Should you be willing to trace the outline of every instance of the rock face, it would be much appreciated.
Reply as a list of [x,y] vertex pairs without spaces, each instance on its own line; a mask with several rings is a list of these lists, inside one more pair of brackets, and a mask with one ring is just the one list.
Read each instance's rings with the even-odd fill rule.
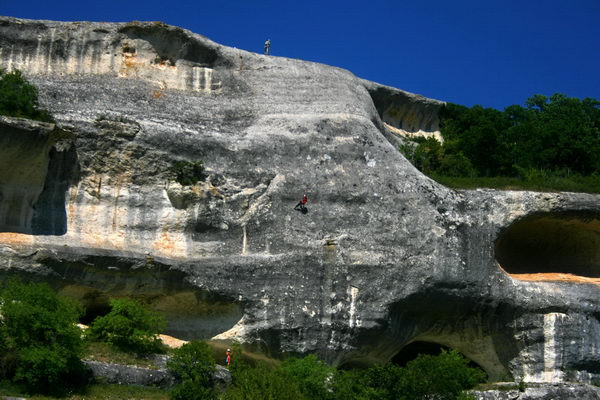
[[[303,61],[259,55],[222,46],[192,32],[158,23],[67,23],[0,18],[0,67],[21,69],[40,91],[42,105],[55,115],[56,127],[2,118],[0,156],[0,270],[3,276],[19,274],[49,281],[62,292],[82,299],[91,309],[102,309],[109,296],[128,295],[143,297],[172,316],[172,328],[187,337],[238,339],[272,354],[314,352],[334,365],[384,363],[415,342],[430,342],[457,349],[485,369],[491,378],[532,382],[594,381],[600,372],[600,259],[597,245],[600,228],[599,196],[585,194],[520,192],[487,190],[455,191],[438,184],[416,170],[397,150],[398,131],[437,134],[437,111],[443,103],[359,79],[346,70]],[[173,167],[176,161],[204,161],[206,179],[187,187],[176,182]],[[292,209],[305,191],[310,199],[307,215]],[[70,133],[54,141],[53,130]]]
[[594,400],[600,399],[600,391],[597,387],[584,384],[559,384],[535,384],[529,385],[521,390],[513,388],[503,388],[498,390],[476,391],[469,392],[476,400],[544,400],[567,399]]
[[[165,368],[153,369],[134,366],[87,360],[83,362],[90,370],[94,379],[100,382],[105,383],[138,386],[152,386],[164,388],[169,388],[175,385],[177,382],[176,378]],[[231,373],[224,367],[220,365],[216,365],[213,377],[216,386],[223,389],[231,384]]]

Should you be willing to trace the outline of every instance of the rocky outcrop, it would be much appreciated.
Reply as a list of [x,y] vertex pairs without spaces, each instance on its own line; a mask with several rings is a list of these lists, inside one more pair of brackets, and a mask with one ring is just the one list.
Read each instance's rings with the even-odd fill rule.
[[[97,381],[103,383],[139,386],[145,386],[166,388],[170,388],[178,382],[173,375],[164,366],[155,369],[139,367],[138,366],[109,363],[99,361],[85,360],[84,363],[91,371],[93,378]],[[224,367],[220,365],[216,365],[213,377],[216,387],[223,389],[231,384],[231,373]]]
[[124,365],[97,361],[85,361],[85,365],[90,369],[95,380],[102,383],[117,384],[139,386],[152,386],[166,388],[172,387],[175,383],[174,377],[167,371],[163,369],[151,369],[128,365]]
[[563,384],[560,383],[556,384],[532,384],[520,389],[508,386],[499,388],[495,390],[477,391],[471,391],[470,394],[477,400],[541,400],[570,399],[593,400],[600,399],[600,391],[597,387],[584,384]]
[[[100,308],[111,295],[132,295],[170,305],[166,310],[185,314],[178,326],[211,326],[215,329],[188,329],[187,337],[237,339],[273,355],[316,353],[335,365],[357,365],[388,361],[413,342],[429,342],[457,349],[486,370],[492,380],[511,378],[528,382],[594,381],[600,372],[600,289],[597,285],[596,227],[600,218],[597,195],[483,190],[455,192],[419,173],[398,151],[392,129],[436,133],[439,102],[361,80],[345,70],[297,60],[259,55],[222,46],[189,31],[157,23],[68,23],[1,18],[0,23],[0,67],[19,68],[39,87],[42,105],[54,114],[59,128],[73,133],[70,156],[59,157],[56,146],[41,139],[35,153],[27,135],[13,135],[9,145],[42,161],[20,165],[24,175],[34,177],[12,191],[29,195],[3,197],[1,209],[30,210],[53,222],[61,214],[63,229],[34,230],[32,220],[5,210],[0,230],[0,272],[5,276],[17,274],[49,281],[59,289]],[[176,161],[204,162],[206,178],[194,185],[180,185],[172,171]],[[307,215],[292,209],[305,191],[310,199]],[[0,183],[2,188],[19,183],[16,179]],[[562,244],[563,233],[575,234]]]

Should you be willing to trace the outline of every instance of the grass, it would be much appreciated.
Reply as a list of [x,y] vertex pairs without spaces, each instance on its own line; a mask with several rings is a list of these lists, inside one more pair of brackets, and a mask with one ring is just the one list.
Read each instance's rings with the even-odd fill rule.
[[[119,400],[123,399],[136,400],[165,400],[169,399],[169,391],[163,389],[143,387],[102,384],[95,384],[89,386],[80,393],[73,394],[65,397],[61,397],[62,400]],[[0,384],[0,396],[25,397],[29,400],[53,400],[58,398],[54,397],[35,395],[31,396],[22,391],[19,387],[3,380]]]
[[151,358],[131,353],[124,352],[117,349],[109,344],[102,342],[90,342],[83,358],[89,360],[128,365],[134,365],[140,367],[154,369],[158,369],[158,367]]
[[[242,360],[250,365],[254,366],[259,363],[263,363],[272,367],[276,367],[281,364],[280,360],[273,358],[261,353],[249,351],[244,349],[240,358]],[[213,355],[218,365],[225,365],[224,361],[226,353],[226,349],[232,347],[232,345],[225,341],[212,340],[207,342],[213,350]],[[232,356],[235,358],[240,356],[234,352]]]
[[526,190],[546,192],[571,192],[600,193],[600,177],[596,176],[579,176],[575,175],[568,177],[554,176],[550,175],[533,177],[526,180],[521,178],[511,177],[476,177],[472,178],[464,177],[451,177],[432,175],[431,177],[438,182],[446,186],[457,189],[465,189],[488,188],[506,190]]

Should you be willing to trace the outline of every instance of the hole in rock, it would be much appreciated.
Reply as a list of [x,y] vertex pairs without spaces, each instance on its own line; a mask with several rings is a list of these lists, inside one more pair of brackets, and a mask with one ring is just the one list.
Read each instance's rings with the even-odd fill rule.
[[[402,348],[391,360],[392,363],[402,367],[406,366],[407,363],[415,359],[420,355],[427,355],[438,356],[443,350],[446,351],[452,350],[448,347],[437,343],[421,341],[414,341]],[[461,355],[469,360],[468,366],[474,368],[483,369],[482,367],[461,353]]]
[[409,362],[415,359],[420,354],[436,356],[440,354],[443,349],[447,351],[450,349],[447,347],[436,343],[419,341],[415,341],[407,345],[398,352],[391,360],[391,362],[397,365],[401,366],[405,366]]
[[496,259],[503,269],[510,274],[545,274],[551,279],[554,274],[570,274],[590,278],[600,278],[600,214],[585,212],[567,212],[563,213],[546,213],[533,215],[516,222],[507,228],[497,239],[495,247]]
[[110,310],[109,302],[111,298],[133,298],[164,316],[167,322],[166,334],[183,340],[208,339],[232,328],[243,316],[242,304],[227,296],[207,290],[201,290],[189,283],[186,278],[186,274],[154,260],[147,260],[145,265],[141,260],[106,256],[91,256],[87,255],[67,260],[44,260],[46,265],[56,272],[60,278],[50,278],[50,283],[57,288],[60,294],[79,300],[87,311],[80,321],[85,324],[89,324],[98,316],[106,315]]
[[60,150],[52,146],[51,133],[34,131],[8,125],[0,126],[0,232],[12,232],[39,235],[64,235],[67,229],[66,194],[69,186],[77,182],[79,178],[79,162],[74,147]]

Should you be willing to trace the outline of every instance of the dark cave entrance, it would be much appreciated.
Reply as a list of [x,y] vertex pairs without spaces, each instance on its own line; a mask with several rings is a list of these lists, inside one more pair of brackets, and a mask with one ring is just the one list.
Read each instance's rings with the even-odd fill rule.
[[[407,363],[415,359],[420,355],[425,355],[438,356],[443,351],[450,351],[451,348],[438,343],[422,341],[414,341],[403,347],[390,361],[392,363],[404,368]],[[484,370],[481,366],[467,357],[463,354],[459,352],[463,357],[469,360],[468,366],[472,368],[476,368]]]
[[529,216],[512,224],[497,239],[495,247],[496,258],[503,269],[512,274],[557,273],[565,273],[592,278],[600,278],[600,214],[588,212],[565,212],[563,213],[546,213]]
[[416,341],[407,345],[400,350],[391,360],[392,363],[402,367],[406,366],[407,363],[415,359],[420,354],[437,356],[444,350],[448,351],[451,348],[432,342]]
[[207,340],[232,328],[243,316],[243,306],[239,301],[220,293],[198,288],[189,282],[185,273],[169,265],[162,264],[152,258],[134,258],[85,254],[75,255],[71,254],[58,257],[53,256],[39,260],[44,265],[55,273],[49,277],[39,277],[55,288],[60,294],[80,301],[86,312],[79,321],[87,326],[97,317],[110,313],[110,298],[131,298],[137,300],[149,309],[163,315],[167,323],[165,334],[184,340]]

